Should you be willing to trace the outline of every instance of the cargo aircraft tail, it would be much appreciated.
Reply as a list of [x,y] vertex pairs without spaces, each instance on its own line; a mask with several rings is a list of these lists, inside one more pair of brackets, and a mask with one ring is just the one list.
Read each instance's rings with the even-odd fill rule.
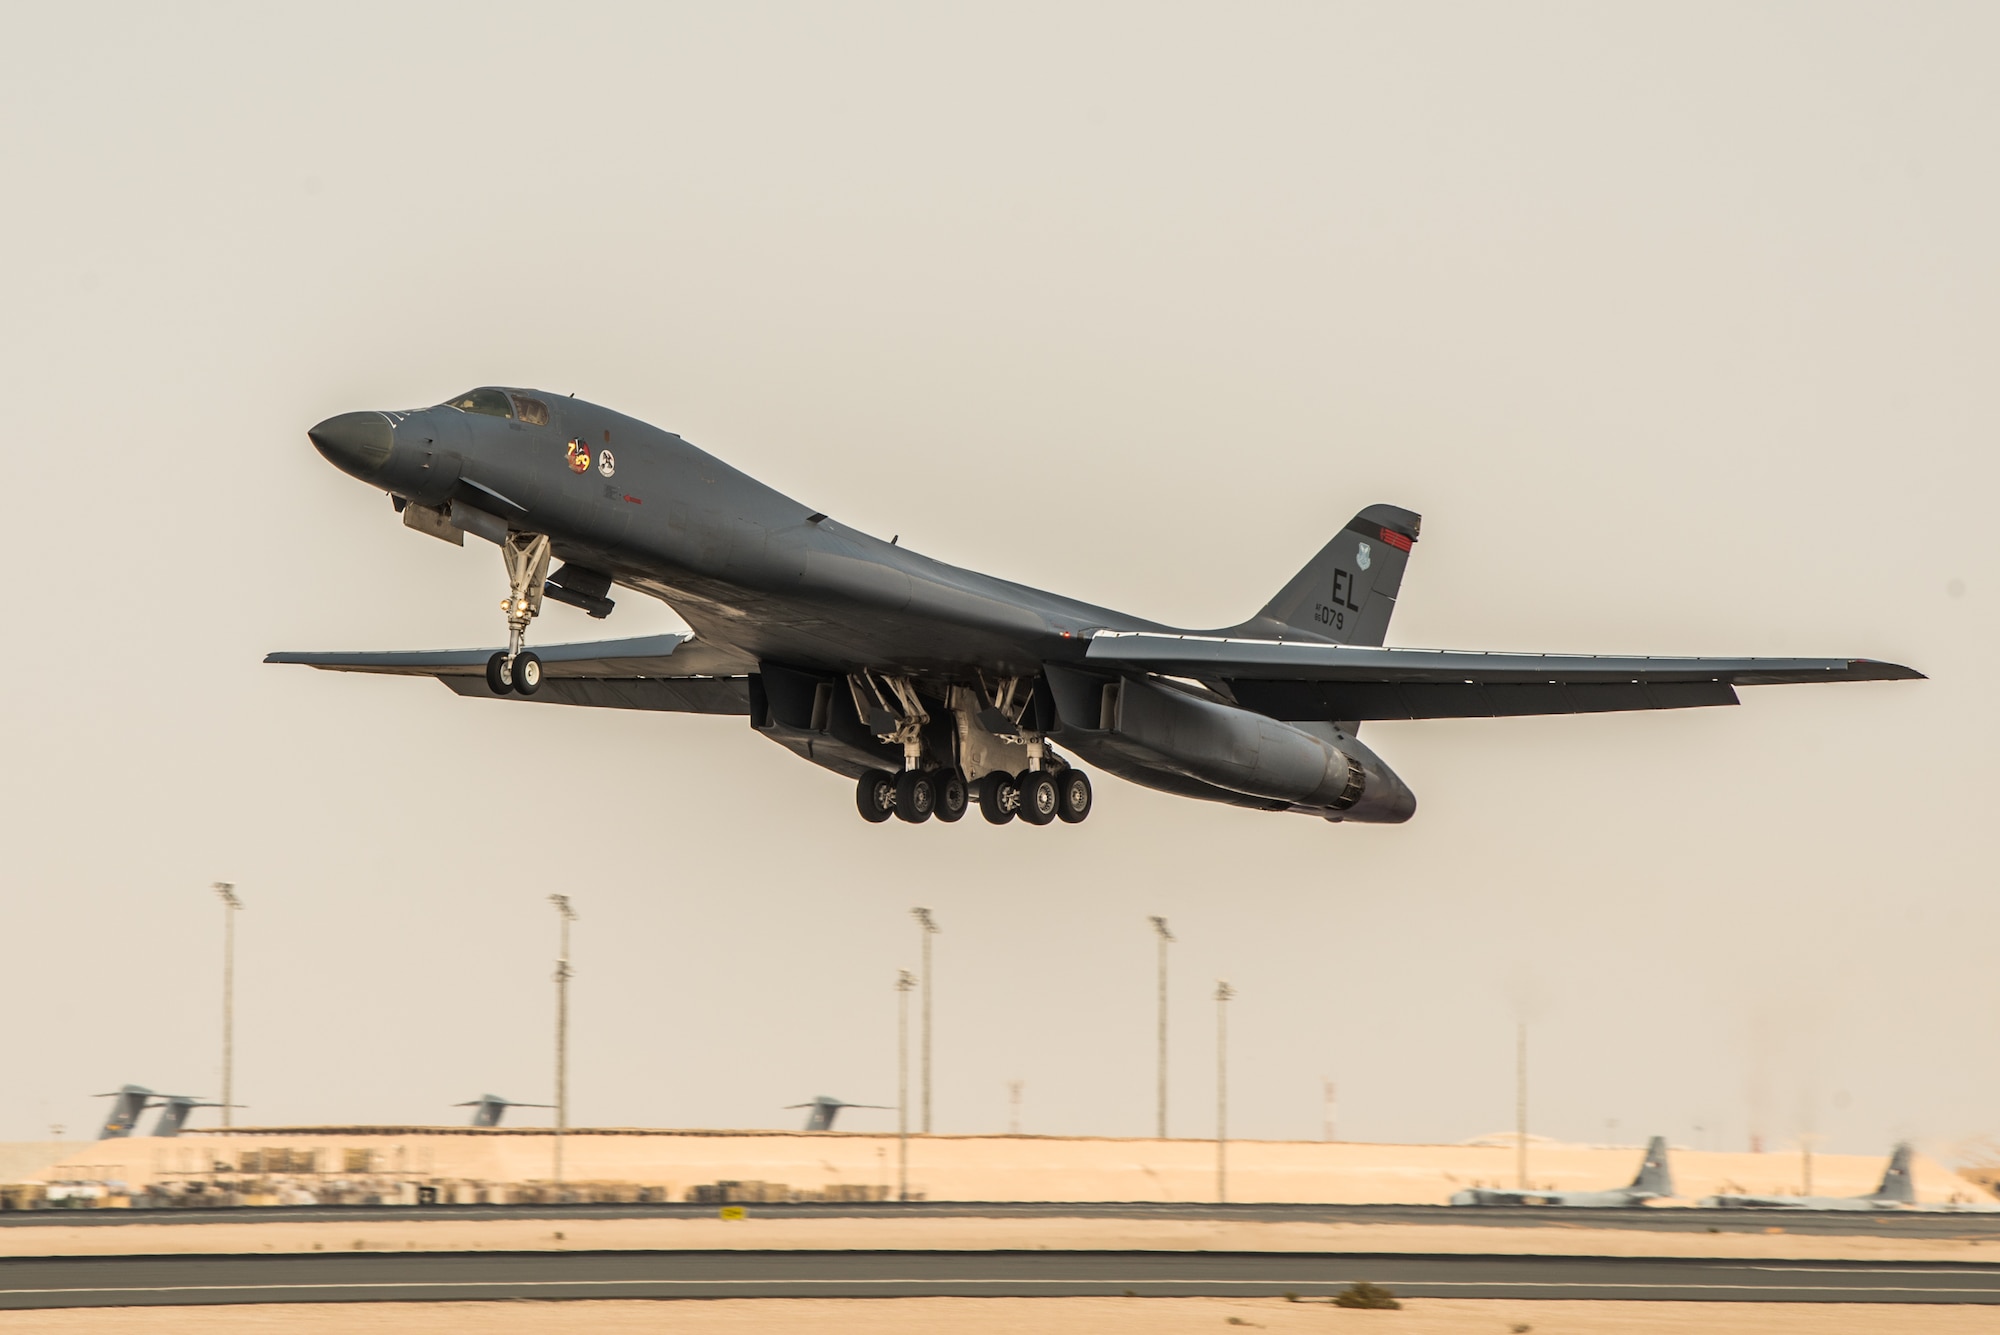
[[1908,1142],[1896,1144],[1879,1186],[1871,1195],[1870,1199],[1906,1205],[1915,1204],[1916,1198],[1911,1171],[1912,1149]]
[[1655,1136],[1650,1139],[1639,1171],[1629,1188],[1635,1193],[1648,1193],[1660,1197],[1671,1197],[1675,1194],[1668,1159],[1667,1143],[1665,1136]]

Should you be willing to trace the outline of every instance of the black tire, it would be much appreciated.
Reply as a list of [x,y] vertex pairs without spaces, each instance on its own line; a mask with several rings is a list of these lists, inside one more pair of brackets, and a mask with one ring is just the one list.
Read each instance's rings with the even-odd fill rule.
[[1060,803],[1053,778],[1046,771],[1025,771],[1015,779],[1019,794],[1019,814],[1023,820],[1037,826],[1048,825],[1057,818]]
[[956,768],[947,768],[934,772],[931,776],[935,793],[935,815],[937,819],[949,823],[956,822],[966,814],[970,803],[970,794],[962,776]]
[[1019,809],[1019,793],[1012,776],[1000,771],[992,771],[981,777],[977,785],[977,793],[982,815],[990,824],[1003,825],[1013,820]]
[[895,816],[909,823],[923,823],[934,814],[936,806],[936,790],[930,775],[922,770],[910,769],[904,771],[897,777],[895,792]]
[[506,653],[502,651],[493,654],[489,659],[486,666],[486,679],[490,692],[497,696],[503,696],[512,692],[512,676]]
[[521,696],[530,696],[536,693],[542,685],[543,670],[540,658],[531,651],[524,651],[516,656],[512,668],[513,689]]
[[897,775],[881,770],[869,770],[861,776],[857,786],[857,805],[860,815],[871,823],[882,823],[895,813]]
[[1064,823],[1077,824],[1085,820],[1091,812],[1093,799],[1091,781],[1081,769],[1069,768],[1056,777],[1058,800],[1058,816]]

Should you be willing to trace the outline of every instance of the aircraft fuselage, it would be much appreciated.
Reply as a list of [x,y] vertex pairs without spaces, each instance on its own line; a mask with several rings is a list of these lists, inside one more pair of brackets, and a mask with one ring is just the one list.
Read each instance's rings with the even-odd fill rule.
[[545,424],[444,407],[393,415],[391,448],[384,462],[359,468],[334,460],[353,475],[420,504],[484,500],[512,525],[547,533],[557,558],[588,566],[668,601],[706,644],[737,649],[748,663],[769,659],[842,672],[860,666],[917,673],[979,669],[995,675],[1031,673],[1047,660],[1082,656],[1078,633],[1099,629],[1161,629],[1154,623],[947,564],[839,524],[669,432],[600,406],[574,399],[521,393],[518,397],[547,405]]

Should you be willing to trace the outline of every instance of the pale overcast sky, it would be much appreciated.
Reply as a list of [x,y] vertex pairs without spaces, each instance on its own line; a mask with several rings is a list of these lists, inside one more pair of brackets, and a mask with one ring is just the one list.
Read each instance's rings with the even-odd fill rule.
[[[1235,983],[1232,1128],[1246,1137],[1317,1137],[1323,1079],[1338,1081],[1345,1137],[1453,1141],[1510,1124],[1514,1020],[1533,1023],[1535,1130],[1563,1138],[1783,1144],[1803,1129],[1859,1153],[1911,1134],[1937,1150],[2000,1129],[1994,873],[1996,360],[2000,360],[2000,92],[1992,5],[1802,4],[1337,4],[21,6],[8,11],[0,92],[0,331],[13,566],[0,823],[0,1139],[87,1135],[116,1084],[219,1093],[220,878],[241,890],[237,1092],[252,1123],[456,1121],[479,1092],[548,1098],[555,890],[576,900],[574,1118],[601,1124],[784,1127],[812,1094],[893,1101],[895,971],[917,964],[912,904],[937,912],[937,1126],[1001,1131],[1017,1078],[1027,1131],[1132,1135],[1152,1127],[1153,913],[1175,926],[1173,1131],[1212,1130],[1214,980]],[[1183,625],[1246,617],[1362,504],[1393,501],[1426,516],[1391,643],[1458,648],[1881,656],[1920,667],[1928,683],[1745,690],[1743,708],[1662,715],[1370,724],[1366,736],[1420,797],[1410,825],[1357,829],[1186,802],[1105,779],[1085,827],[864,826],[846,781],[798,762],[742,722],[463,701],[435,684],[261,666],[266,650],[491,644],[505,583],[493,547],[432,542],[312,452],[305,428],[338,410],[420,406],[485,382],[576,393],[671,429],[840,520],[948,560]],[[608,623],[551,604],[539,642],[671,629],[672,612],[628,591]]]

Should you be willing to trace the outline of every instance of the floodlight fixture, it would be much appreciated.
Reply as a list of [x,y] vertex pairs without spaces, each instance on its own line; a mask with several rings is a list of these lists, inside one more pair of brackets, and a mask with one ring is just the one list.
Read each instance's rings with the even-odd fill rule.
[[233,988],[234,916],[244,906],[232,883],[217,881],[211,885],[222,901],[225,911],[223,986],[223,1026],[222,1121],[225,1128],[232,1124],[233,1094]]
[[1227,1004],[1237,994],[1230,983],[1219,980],[1214,996],[1217,1006],[1217,1199],[1219,1203],[1227,1201],[1226,1155],[1227,1073]]
[[919,977],[922,989],[921,1066],[921,1130],[925,1135],[932,1132],[932,937],[941,931],[928,907],[914,907],[910,913],[920,926],[922,959]]
[[1156,1133],[1159,1139],[1167,1138],[1168,1005],[1168,947],[1175,939],[1164,917],[1155,915],[1149,918],[1158,938],[1157,999],[1157,1104]]

